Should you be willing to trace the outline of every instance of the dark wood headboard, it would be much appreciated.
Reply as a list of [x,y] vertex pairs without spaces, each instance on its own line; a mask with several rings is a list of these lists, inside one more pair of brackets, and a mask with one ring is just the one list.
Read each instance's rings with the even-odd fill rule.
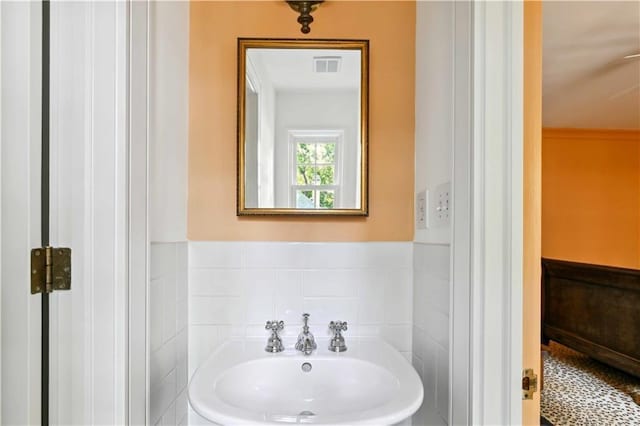
[[542,332],[543,340],[554,340],[598,360],[634,375],[640,378],[640,271],[636,270],[570,262],[547,259],[542,259]]

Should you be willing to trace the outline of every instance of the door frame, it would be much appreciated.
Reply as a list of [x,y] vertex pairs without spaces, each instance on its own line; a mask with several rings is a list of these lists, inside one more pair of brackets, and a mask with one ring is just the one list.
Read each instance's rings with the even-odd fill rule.
[[[454,195],[450,343],[450,418],[452,424],[522,424],[521,379],[522,366],[523,212],[523,6],[521,2],[474,2],[468,11],[460,6],[456,10],[456,39],[470,44],[470,65],[463,58],[456,58],[456,126],[457,130],[454,141]],[[465,111],[465,99],[470,101],[470,110]],[[470,133],[464,125],[470,123]]]
[[129,158],[132,142],[128,136],[129,116],[128,42],[129,2],[81,2],[77,3],[51,2],[51,167],[51,222],[50,229],[52,246],[72,247],[72,278],[71,291],[51,294],[51,423],[106,424],[126,424],[128,419],[129,345],[129,292],[134,284],[129,278]]
[[[522,366],[523,200],[523,8],[522,2],[456,2],[456,41],[455,86],[456,132],[454,140],[454,199],[451,303],[449,396],[451,424],[521,424],[522,406],[520,390]],[[147,131],[148,106],[147,101],[148,4],[145,0],[131,7],[130,55],[130,136],[135,142],[130,145],[131,225],[148,233],[148,215],[146,201],[148,196]],[[131,233],[131,274],[138,277],[140,284],[130,294],[130,351],[135,336],[143,337],[148,354],[147,323],[131,321],[134,317],[147,318],[148,286],[143,276],[148,277],[148,255],[146,251],[146,235]],[[134,388],[138,389],[138,402],[142,399],[142,378],[130,376],[130,399]],[[143,359],[136,359],[141,371],[146,371],[145,386],[148,391],[148,364],[142,370]],[[148,392],[144,405],[148,416]],[[131,405],[130,414],[132,419],[136,409]]]
[[149,142],[148,138],[149,118],[149,107],[148,103],[149,81],[148,59],[149,55],[149,2],[145,0],[136,1],[128,0],[129,6],[129,138],[131,142],[129,148],[129,243],[129,280],[132,284],[129,289],[129,333],[128,408],[129,424],[148,424],[150,417],[150,367],[149,363],[150,347],[149,326],[150,280],[149,237]]
[[[84,97],[84,105],[59,123],[78,121],[84,123],[84,136],[94,141],[96,151],[114,144],[115,150],[106,162],[96,162],[89,151],[83,159],[86,176],[94,176],[88,192],[92,194],[105,193],[113,194],[114,206],[108,213],[90,208],[74,222],[74,233],[83,235],[86,242],[92,239],[92,229],[114,226],[114,233],[101,235],[100,244],[84,248],[82,255],[85,263],[104,258],[113,260],[115,292],[104,294],[109,282],[91,274],[100,263],[92,264],[85,278],[93,277],[91,289],[83,290],[84,308],[92,319],[92,331],[84,339],[85,363],[81,379],[84,385],[73,387],[78,407],[73,407],[74,419],[83,418],[85,423],[148,424],[149,408],[149,288],[148,145],[148,72],[149,2],[145,0],[127,1],[110,3],[79,3],[72,22],[93,42],[79,47],[76,57],[68,58],[61,66],[69,72],[76,66],[85,70],[85,90],[77,89]],[[57,146],[52,136],[52,156],[60,162],[52,169],[71,169],[72,161],[67,147]],[[73,247],[64,219],[52,227],[52,242]],[[52,200],[72,186],[72,176],[66,175],[52,179]],[[93,341],[93,331],[107,338],[111,330],[100,324],[115,324],[114,344],[104,345]],[[76,90],[63,82],[55,86],[52,81],[53,99],[61,99],[63,93]],[[77,138],[72,142],[75,152],[82,150],[83,140]],[[52,325],[65,324],[64,313],[60,310],[61,320],[52,320]],[[112,303],[108,308],[101,306],[102,298],[108,298]],[[52,26],[52,30],[70,31],[62,25]],[[107,377],[96,373],[97,369],[111,372]],[[99,130],[110,132],[107,138],[95,133]],[[68,44],[76,44],[71,37],[66,37]],[[115,109],[112,117],[104,113]],[[59,137],[61,143],[72,138]],[[91,196],[86,194],[86,200],[92,201]],[[97,70],[110,70],[101,74]]]
[[[517,2],[469,3],[456,3],[456,47],[464,47],[456,57],[456,128],[461,128],[454,138],[454,197],[452,283],[450,340],[451,344],[450,373],[450,418],[453,424],[519,424],[522,420],[522,406],[519,392],[522,364],[523,144],[523,5]],[[129,52],[129,204],[129,277],[132,284],[129,290],[129,412],[131,422],[149,418],[148,316],[148,157],[148,71],[147,67],[149,16],[147,1],[129,3]]]

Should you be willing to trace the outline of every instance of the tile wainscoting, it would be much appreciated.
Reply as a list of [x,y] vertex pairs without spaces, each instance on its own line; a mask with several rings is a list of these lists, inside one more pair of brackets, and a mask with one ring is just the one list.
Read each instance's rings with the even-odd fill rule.
[[154,425],[159,424],[186,425],[188,408],[187,395],[188,372],[187,363],[188,340],[187,335],[187,321],[188,251],[187,242],[181,243],[152,243],[150,249],[150,322],[149,326],[150,342],[150,423]]
[[[267,338],[264,322],[271,319],[282,319],[287,323],[282,337],[287,346],[293,345],[301,327],[301,313],[311,313],[311,328],[316,337],[328,337],[328,321],[339,319],[349,321],[350,327],[345,337],[379,335],[399,350],[414,365],[425,385],[425,401],[422,408],[413,416],[413,425],[434,424],[446,425],[448,421],[450,246],[406,242],[325,243],[249,242],[189,242],[189,376],[218,345],[228,338],[239,336]],[[190,424],[210,424],[191,412]],[[412,424],[410,419],[402,424]]]
[[420,375],[424,386],[424,401],[422,407],[413,417],[413,425],[448,425],[449,409],[449,337],[450,245],[429,244],[415,243],[413,257],[413,319],[413,365]]
[[219,343],[233,336],[260,337],[268,338],[263,326],[267,320],[277,319],[285,321],[285,329],[282,334],[285,345],[293,345],[302,325],[301,314],[309,311],[311,331],[319,338],[329,336],[328,323],[332,320],[347,320],[350,328],[345,334],[347,341],[350,336],[381,336],[411,360],[412,345],[412,242],[318,243],[256,242],[189,242],[189,368],[190,376]]

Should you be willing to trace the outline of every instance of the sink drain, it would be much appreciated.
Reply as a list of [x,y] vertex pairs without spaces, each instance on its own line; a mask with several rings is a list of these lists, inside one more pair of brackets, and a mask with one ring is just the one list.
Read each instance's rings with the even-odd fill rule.
[[[304,363],[303,363],[301,367],[303,372],[307,372],[311,371],[312,367],[312,365],[310,363],[306,362]],[[312,413],[311,413],[312,415],[314,414]]]

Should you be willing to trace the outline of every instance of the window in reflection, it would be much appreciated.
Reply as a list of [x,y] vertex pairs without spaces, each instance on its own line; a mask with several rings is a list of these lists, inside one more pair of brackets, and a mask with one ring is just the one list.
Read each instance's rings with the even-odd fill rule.
[[291,144],[292,159],[291,182],[291,207],[300,208],[331,209],[340,207],[339,197],[341,192],[341,185],[340,172],[342,168],[340,153],[344,131],[340,130],[326,130],[322,131],[289,131],[289,137]]

